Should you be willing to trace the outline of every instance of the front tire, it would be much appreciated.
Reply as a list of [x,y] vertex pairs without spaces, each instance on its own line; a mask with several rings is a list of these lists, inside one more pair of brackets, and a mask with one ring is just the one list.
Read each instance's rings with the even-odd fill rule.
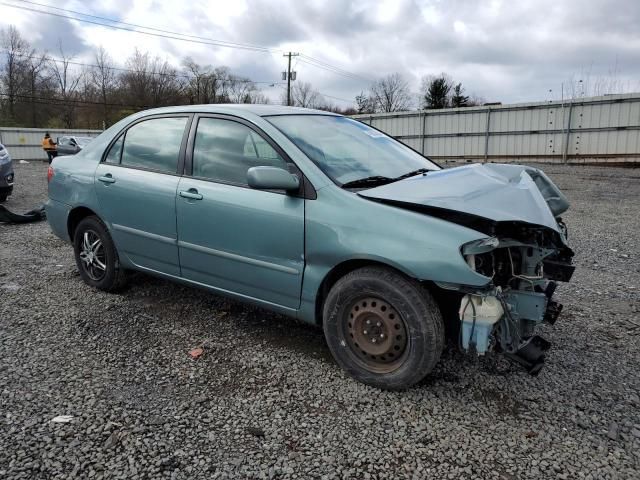
[[365,267],[349,273],[335,283],[328,295],[323,308],[324,332],[329,347],[337,363],[356,380],[378,388],[394,390],[407,388],[423,379],[437,364],[444,346],[444,325],[438,306],[428,291],[417,282],[391,269],[382,267]]
[[105,226],[96,216],[90,216],[81,220],[74,233],[74,250],[76,263],[81,276],[85,283],[98,289],[109,292],[116,291],[125,285],[125,270],[120,266],[119,258],[112,239]]

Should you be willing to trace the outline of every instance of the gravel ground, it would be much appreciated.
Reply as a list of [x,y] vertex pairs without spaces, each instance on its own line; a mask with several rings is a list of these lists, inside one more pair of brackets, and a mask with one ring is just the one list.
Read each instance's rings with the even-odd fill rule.
[[[543,335],[554,343],[544,371],[535,379],[500,356],[466,357],[449,348],[434,373],[416,388],[403,392],[384,392],[359,384],[344,375],[331,358],[320,330],[195,289],[136,274],[124,294],[103,294],[84,285],[78,276],[70,247],[53,236],[46,223],[17,226],[0,225],[0,478],[22,479],[121,478],[133,479],[286,478],[640,478],[640,240],[640,171],[629,169],[551,166],[544,168],[566,193],[574,206],[566,216],[578,268],[573,282],[557,289],[566,310],[555,327],[543,327]],[[6,205],[19,212],[31,209],[46,198],[46,164],[16,164],[16,190]],[[187,352],[202,345],[205,353],[195,361]],[[74,416],[68,424],[51,421],[59,415]]]

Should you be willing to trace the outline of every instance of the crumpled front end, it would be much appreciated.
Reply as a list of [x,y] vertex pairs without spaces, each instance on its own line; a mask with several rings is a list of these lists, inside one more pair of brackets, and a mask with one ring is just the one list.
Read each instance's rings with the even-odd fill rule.
[[567,244],[567,229],[560,215],[570,207],[563,193],[541,170],[527,166],[496,164],[474,164],[426,174],[361,192],[367,198],[422,213],[464,226],[486,235],[486,237],[461,246],[460,252],[470,269],[485,277],[488,283],[483,287],[435,282],[439,287],[463,293],[458,312],[462,348],[482,354],[490,350],[502,352],[521,363],[534,375],[540,370],[549,343],[535,334],[535,327],[544,322],[554,323],[563,307],[552,298],[558,281],[569,282],[575,268],[571,264],[573,253]]
[[543,365],[545,352],[550,346],[549,342],[534,334],[536,327],[544,322],[551,324],[555,323],[563,307],[552,298],[558,281],[567,282],[571,279],[574,269],[571,263],[573,252],[566,244],[566,228],[558,218],[561,232],[554,232],[545,227],[515,223],[508,225],[495,225],[497,235],[464,245],[461,252],[470,268],[488,278],[488,286],[482,289],[468,289],[457,287],[465,293],[459,309],[461,344],[465,350],[474,349],[479,355],[491,350],[502,352],[525,366],[530,373],[537,374]]

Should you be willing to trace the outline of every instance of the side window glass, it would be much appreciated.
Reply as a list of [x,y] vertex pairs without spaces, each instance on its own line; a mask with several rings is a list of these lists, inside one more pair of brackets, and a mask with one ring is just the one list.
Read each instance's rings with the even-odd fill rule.
[[250,131],[245,141],[244,154],[245,156],[257,158],[274,160],[280,158],[274,148],[263,138],[253,131]]
[[187,121],[187,117],[178,117],[174,118],[159,118],[142,121],[128,129],[125,136],[121,159],[121,165],[144,168],[169,173],[176,173],[179,154],[184,131]]
[[198,123],[195,139],[193,157],[193,176],[242,185],[247,185],[247,172],[249,168],[256,166],[274,166],[287,169],[287,165],[284,159],[259,135],[245,125],[230,120],[211,118],[201,118]]
[[122,148],[124,141],[124,133],[118,139],[111,147],[105,159],[105,163],[119,164],[121,156]]

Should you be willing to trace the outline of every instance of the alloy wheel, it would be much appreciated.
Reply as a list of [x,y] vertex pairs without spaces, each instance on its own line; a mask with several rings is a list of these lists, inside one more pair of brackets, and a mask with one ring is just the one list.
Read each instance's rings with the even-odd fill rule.
[[86,274],[94,281],[99,281],[106,275],[106,258],[104,246],[100,237],[95,231],[88,229],[83,234],[83,238],[79,254],[82,263],[82,267]]

